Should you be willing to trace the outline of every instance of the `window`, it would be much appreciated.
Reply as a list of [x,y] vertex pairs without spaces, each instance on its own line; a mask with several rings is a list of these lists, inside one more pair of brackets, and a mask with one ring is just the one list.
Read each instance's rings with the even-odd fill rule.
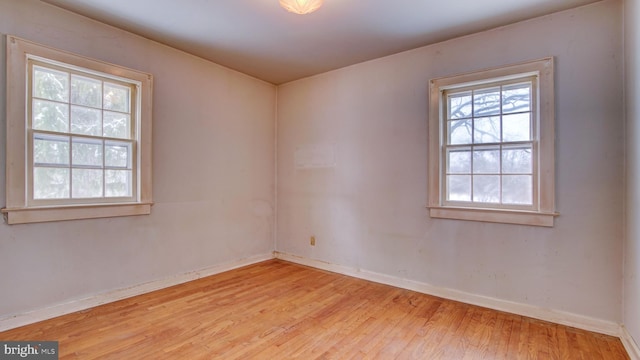
[[553,94],[553,60],[549,58],[537,61],[461,75],[431,80],[430,120],[429,125],[429,207],[431,217],[546,226],[552,226],[555,214],[554,197],[554,117]]
[[13,37],[8,36],[7,41],[7,206],[2,210],[9,224],[87,218],[149,214],[151,205],[151,75],[52,49]]

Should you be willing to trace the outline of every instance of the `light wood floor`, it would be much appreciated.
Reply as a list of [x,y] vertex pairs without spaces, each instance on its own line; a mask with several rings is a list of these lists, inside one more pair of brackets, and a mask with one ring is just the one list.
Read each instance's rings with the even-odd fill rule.
[[0,340],[58,340],[61,359],[270,359],[518,359],[628,359],[621,342],[615,338],[510,314],[499,312],[305,267],[277,260],[273,260],[76,313],[0,333]]

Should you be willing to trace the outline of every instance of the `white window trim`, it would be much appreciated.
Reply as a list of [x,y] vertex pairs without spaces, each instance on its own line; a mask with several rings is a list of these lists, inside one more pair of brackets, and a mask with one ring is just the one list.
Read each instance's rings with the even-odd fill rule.
[[[429,133],[428,160],[428,205],[430,217],[437,218],[553,227],[555,218],[558,214],[555,210],[555,139],[554,74],[553,57],[470,73],[434,79],[430,83]],[[463,207],[446,205],[444,197],[442,172],[443,168],[443,113],[442,96],[444,89],[469,86],[497,79],[508,79],[520,76],[523,74],[535,74],[538,78],[538,103],[536,126],[538,155],[537,172],[537,189],[533,189],[537,197],[537,208],[532,210],[515,210],[504,208],[484,208],[475,204]]]
[[[152,140],[151,136],[152,116],[152,75],[58,50],[8,35],[7,40],[7,123],[6,146],[6,207],[1,210],[8,224],[15,224],[82,219],[150,214],[152,202]],[[141,84],[141,97],[137,135],[138,148],[137,157],[138,180],[137,185],[137,198],[130,202],[123,202],[69,205],[38,206],[28,206],[26,174],[28,170],[27,131],[26,122],[27,118],[27,61],[30,56],[38,57],[118,77],[131,79]]]

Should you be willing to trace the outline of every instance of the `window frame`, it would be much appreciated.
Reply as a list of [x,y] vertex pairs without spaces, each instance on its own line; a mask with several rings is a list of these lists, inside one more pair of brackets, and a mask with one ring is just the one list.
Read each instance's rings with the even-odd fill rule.
[[[152,202],[152,156],[151,152],[152,98],[153,76],[150,74],[55,49],[12,36],[8,34],[6,38],[7,62],[7,104],[6,163],[6,207],[1,210],[8,224],[14,224],[150,214]],[[29,115],[32,95],[27,92],[32,84],[27,84],[29,73],[33,68],[32,61],[52,64],[52,68],[58,65],[70,71],[79,71],[86,74],[105,75],[109,78],[126,80],[134,85],[138,94],[136,104],[132,104],[132,114],[131,126],[134,156],[132,170],[136,175],[131,198],[98,198],[94,201],[86,200],[79,203],[72,198],[48,202],[39,200],[34,201],[31,194],[33,163],[30,157],[32,142]]]
[[[555,138],[554,69],[553,57],[533,61],[434,79],[430,81],[428,152],[428,203],[429,213],[432,218],[439,218],[528,225],[553,227],[554,219],[558,214],[555,210]],[[483,203],[450,201],[446,199],[445,186],[446,166],[446,124],[447,120],[445,103],[447,91],[484,85],[489,86],[534,77],[532,88],[532,98],[533,113],[532,117],[533,175],[532,188],[533,206],[489,205]],[[506,143],[501,140],[500,144]]]

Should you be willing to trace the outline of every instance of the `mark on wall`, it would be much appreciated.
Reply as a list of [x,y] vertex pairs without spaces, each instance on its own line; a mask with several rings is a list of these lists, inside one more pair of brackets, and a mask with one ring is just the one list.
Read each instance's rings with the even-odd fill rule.
[[295,168],[298,169],[305,169],[322,168],[335,167],[336,161],[335,144],[310,144],[297,147],[294,154]]

